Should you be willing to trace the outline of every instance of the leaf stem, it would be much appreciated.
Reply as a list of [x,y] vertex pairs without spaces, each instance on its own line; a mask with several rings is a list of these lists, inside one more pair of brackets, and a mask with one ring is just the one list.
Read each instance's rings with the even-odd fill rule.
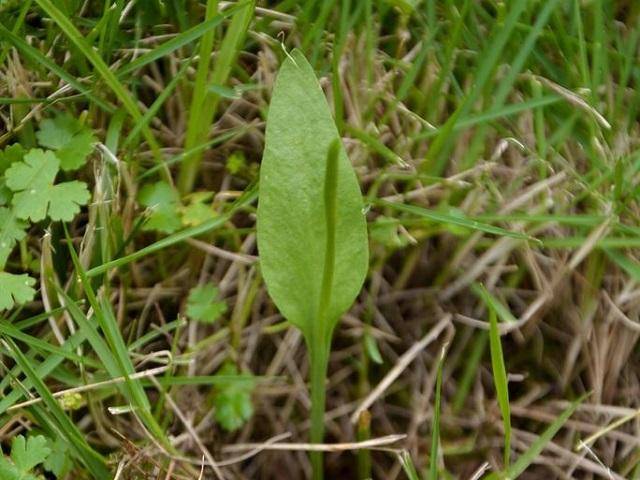
[[[311,378],[311,424],[310,437],[311,443],[322,443],[324,436],[324,421],[326,394],[326,376],[328,364],[328,349],[323,345],[318,348],[316,344],[316,348],[310,346]],[[323,456],[322,452],[311,452],[310,456],[312,464],[313,480],[323,480]]]

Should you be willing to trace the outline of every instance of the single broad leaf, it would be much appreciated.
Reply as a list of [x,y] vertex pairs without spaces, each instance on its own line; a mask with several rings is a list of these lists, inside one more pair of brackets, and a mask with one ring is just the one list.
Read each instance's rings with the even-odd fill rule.
[[22,304],[32,300],[37,292],[32,288],[35,284],[35,280],[26,274],[15,274],[0,271],[0,311],[13,308],[14,304]]
[[180,229],[182,225],[179,214],[180,203],[180,199],[176,190],[166,182],[161,181],[143,186],[138,197],[140,203],[149,209],[148,217],[143,226],[143,230],[152,230],[167,233],[172,233]]
[[27,228],[27,224],[21,220],[17,219],[13,211],[5,207],[0,207],[0,269],[4,268],[7,260],[17,241],[21,240],[26,236],[25,229]]
[[[227,431],[234,431],[241,427],[253,415],[253,407],[251,397],[255,384],[251,379],[221,379],[216,384],[214,395],[214,406],[215,410],[214,415],[215,420]],[[221,367],[216,376],[224,377],[238,375],[237,367],[231,363],[227,363]]]
[[217,287],[211,283],[208,283],[203,285],[195,287],[190,291],[187,302],[186,315],[192,319],[204,323],[212,324],[227,311],[227,307],[226,303],[218,299],[219,291]]
[[[362,199],[357,178],[343,147],[325,98],[311,66],[300,52],[296,50],[284,61],[277,78],[269,109],[266,130],[266,142],[261,166],[257,226],[258,244],[262,273],[271,297],[284,316],[303,331],[308,343],[312,342],[320,349],[328,349],[332,331],[340,317],[351,305],[362,287],[368,267],[367,231]],[[332,143],[336,151],[330,153]]]
[[70,221],[80,211],[80,206],[86,204],[90,196],[85,184],[77,181],[66,182],[59,184],[53,184],[59,169],[59,160],[53,152],[36,149],[31,149],[25,156],[23,161],[12,165],[5,174],[8,187],[14,192],[12,203],[16,216],[21,219],[29,219],[35,222],[42,220],[47,216],[55,221],[59,220]]
[[[267,118],[265,144],[260,172],[257,220],[257,237],[262,274],[271,297],[283,316],[302,331],[309,351],[311,390],[311,418],[310,441],[318,444],[323,441],[327,370],[332,333],[341,315],[352,305],[362,286],[368,269],[368,245],[366,221],[358,181],[343,146],[322,90],[311,66],[300,51],[294,50],[282,64],[274,88]],[[313,478],[319,479],[324,476],[321,452],[311,452]]]
[[65,171],[77,169],[84,165],[88,156],[93,150],[93,146],[96,141],[92,131],[76,119],[67,114],[61,114],[52,119],[48,119],[41,122],[39,131],[36,134],[38,142],[41,146],[54,150],[57,156],[60,160],[60,167]]
[[11,458],[21,474],[26,475],[36,466],[44,462],[51,451],[47,445],[47,441],[45,437],[41,435],[28,437],[27,441],[21,434],[13,439],[11,453]]

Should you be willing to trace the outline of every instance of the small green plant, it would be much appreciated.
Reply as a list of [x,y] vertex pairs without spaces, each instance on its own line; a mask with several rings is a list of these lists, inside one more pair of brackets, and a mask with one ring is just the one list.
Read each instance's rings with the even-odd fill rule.
[[221,378],[215,383],[214,398],[213,396],[214,417],[218,424],[228,431],[233,431],[239,429],[253,415],[252,394],[255,383],[250,377],[243,379],[231,378],[239,374],[238,368],[234,364],[229,362],[224,364],[218,371],[216,376]]
[[208,283],[191,289],[187,301],[186,314],[189,318],[205,324],[212,324],[227,311],[227,307],[226,303],[217,299],[219,295],[219,291],[217,287],[211,283]]
[[0,477],[3,480],[41,480],[43,477],[35,473],[33,469],[46,461],[52,451],[47,445],[47,439],[43,436],[34,436],[26,439],[21,434],[13,438],[10,457],[4,456],[0,456]]
[[138,199],[140,203],[148,209],[145,222],[142,227],[143,230],[160,232],[169,234],[177,231],[186,226],[197,226],[217,216],[216,212],[211,208],[210,202],[213,192],[195,192],[185,197],[185,202],[181,201],[179,194],[171,185],[163,181],[144,185],[139,192]]
[[31,225],[45,220],[54,221],[70,221],[91,198],[86,183],[79,181],[56,181],[62,172],[70,172],[83,166],[92,150],[95,139],[91,130],[67,114],[62,114],[42,122],[36,135],[39,145],[48,149],[35,148],[26,150],[19,144],[11,145],[0,151],[0,311],[31,301],[35,295],[35,280],[26,273],[12,273],[4,271],[8,260],[16,245],[25,240],[26,232]]
[[[257,230],[262,273],[272,299],[288,321],[302,331],[309,351],[312,401],[311,424],[311,442],[322,442],[324,430],[325,383],[332,333],[341,315],[350,307],[364,282],[368,265],[367,231],[361,194],[356,176],[340,141],[338,132],[314,72],[302,53],[296,50],[283,62],[272,95],[266,130],[266,143],[261,167]],[[322,478],[322,458],[320,454],[312,454],[314,478]]]

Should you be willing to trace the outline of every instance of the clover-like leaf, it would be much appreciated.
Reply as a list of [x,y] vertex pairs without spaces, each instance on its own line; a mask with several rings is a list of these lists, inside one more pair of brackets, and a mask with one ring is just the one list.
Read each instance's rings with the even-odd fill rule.
[[4,267],[7,259],[14,247],[17,241],[19,241],[25,237],[26,223],[18,219],[15,215],[13,211],[5,207],[0,207],[0,269]]
[[0,271],[0,311],[13,308],[14,304],[22,304],[32,300],[37,292],[32,288],[36,281],[27,274],[14,274],[7,272]]
[[52,119],[48,119],[41,122],[39,131],[36,134],[39,144],[44,147],[54,150],[57,156],[60,160],[60,167],[65,171],[77,169],[84,165],[88,156],[93,151],[93,145],[96,141],[92,131],[76,119],[68,114],[61,114]]
[[149,212],[148,217],[142,228],[145,230],[154,230],[166,233],[172,233],[179,229],[182,225],[179,215],[180,201],[178,193],[175,189],[165,182],[160,181],[156,183],[144,185],[141,190],[138,198],[141,204],[149,208]]
[[53,152],[36,149],[32,149],[25,156],[22,162],[14,163],[5,173],[7,185],[14,193],[12,203],[16,216],[21,219],[29,219],[35,222],[42,220],[47,216],[55,221],[59,220],[70,221],[79,211],[81,205],[85,205],[89,198],[89,193],[84,182],[72,181],[54,185],[54,181],[59,169],[59,160]]
[[11,457],[14,463],[21,473],[26,473],[45,460],[51,451],[47,445],[47,441],[45,437],[41,435],[30,437],[26,440],[21,434],[13,439],[11,453]]
[[219,290],[211,282],[203,285],[193,288],[188,296],[186,312],[187,316],[203,323],[213,323],[222,315],[227,311],[227,306],[225,302],[218,300]]
[[46,438],[42,436],[29,437],[26,441],[23,435],[19,435],[13,439],[10,460],[5,457],[0,457],[0,477],[3,480],[37,480],[38,478],[32,472],[33,468],[44,462],[51,451],[47,444]]
[[[214,399],[214,406],[215,410],[214,415],[215,420],[227,431],[234,431],[241,427],[253,414],[253,407],[251,399],[251,395],[255,384],[250,378],[245,379],[236,379],[220,380],[216,383],[216,387]],[[238,375],[237,367],[231,363],[227,363],[220,368],[216,375],[220,377]]]

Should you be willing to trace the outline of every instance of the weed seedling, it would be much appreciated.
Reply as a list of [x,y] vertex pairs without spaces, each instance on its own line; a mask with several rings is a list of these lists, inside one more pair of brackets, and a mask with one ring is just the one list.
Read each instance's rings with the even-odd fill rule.
[[[326,376],[332,333],[340,317],[351,305],[364,282],[368,265],[367,231],[358,181],[339,138],[338,132],[324,96],[311,66],[299,51],[293,51],[281,67],[273,92],[266,128],[266,144],[261,167],[257,231],[262,273],[272,299],[288,321],[302,331],[309,351],[312,407],[311,418],[311,441],[317,443],[323,440]],[[313,453],[312,458],[314,479],[322,479],[322,458],[320,453]]]

